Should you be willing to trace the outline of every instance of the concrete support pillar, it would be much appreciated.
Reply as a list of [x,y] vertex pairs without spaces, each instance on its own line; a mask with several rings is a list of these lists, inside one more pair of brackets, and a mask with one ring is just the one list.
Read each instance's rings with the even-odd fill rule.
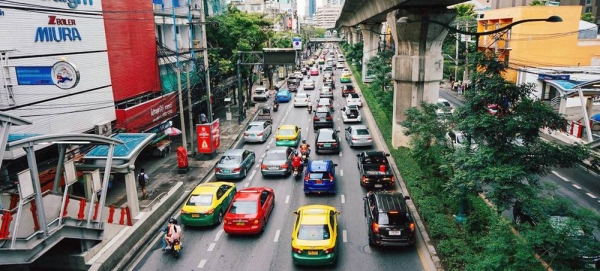
[[[404,9],[388,13],[387,21],[390,26],[396,50],[395,55],[392,60],[392,78],[394,82],[394,108],[392,128],[392,143],[395,148],[408,145],[409,137],[404,135],[404,129],[400,124],[405,118],[404,111],[411,107],[418,107],[422,101],[436,103],[439,96],[439,83],[443,77],[443,58],[441,48],[444,39],[447,34],[447,30],[441,26],[421,20],[433,20],[447,25],[456,17],[456,11],[450,9],[435,7],[418,9]],[[395,22],[402,17],[408,17],[411,23],[399,23]]]
[[361,24],[360,27],[363,38],[363,47],[362,70],[362,80],[364,83],[366,78],[367,72],[367,64],[372,57],[376,56],[378,52],[379,38],[379,34],[378,34],[381,30],[381,24]]
[[360,42],[361,41],[360,39],[360,35],[357,28],[351,28],[352,32],[352,44],[356,44]]
[[[130,172],[125,174],[126,193],[127,199],[127,205],[129,206],[131,213],[132,218],[135,218],[139,213],[139,205],[136,180],[134,172]],[[117,206],[115,207],[119,207],[121,206]]]

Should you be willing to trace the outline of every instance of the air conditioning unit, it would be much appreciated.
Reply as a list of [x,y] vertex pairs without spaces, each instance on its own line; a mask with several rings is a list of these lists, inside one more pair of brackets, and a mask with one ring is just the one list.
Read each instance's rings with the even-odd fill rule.
[[201,45],[201,41],[197,39],[194,39],[193,42],[193,47],[194,49],[198,49],[202,48]]
[[111,120],[103,123],[97,124],[94,126],[95,130],[95,134],[99,135],[108,136],[112,134]]

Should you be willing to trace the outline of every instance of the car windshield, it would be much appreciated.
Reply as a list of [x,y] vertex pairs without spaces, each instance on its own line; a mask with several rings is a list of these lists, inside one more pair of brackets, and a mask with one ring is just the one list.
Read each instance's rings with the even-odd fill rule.
[[378,224],[385,225],[406,225],[409,221],[408,214],[405,212],[400,211],[398,212],[379,213],[378,220]]
[[211,194],[197,194],[191,196],[186,204],[188,206],[211,206],[212,204],[213,199],[213,195]]
[[352,99],[355,99],[359,98],[358,94],[350,93],[352,94],[349,94]]
[[246,131],[253,132],[259,132],[263,130],[263,126],[261,125],[252,125],[248,126]]
[[286,160],[286,154],[282,152],[275,152],[273,153],[267,153],[265,160],[272,160],[270,161],[277,160]]
[[446,101],[441,102],[439,104],[443,106],[450,107],[451,107],[450,103]]
[[369,135],[369,134],[368,130],[364,129],[357,129],[356,132],[357,135]]
[[282,129],[278,131],[278,134],[282,136],[293,136],[294,134],[294,130],[290,129]]
[[327,117],[327,113],[325,112],[317,112],[316,115],[318,118],[325,118]]
[[220,159],[219,164],[238,164],[240,160],[240,157],[238,156],[229,155],[225,155]]
[[256,214],[257,212],[257,202],[251,201],[234,201],[230,209],[230,213],[233,214]]
[[331,238],[329,229],[328,225],[323,224],[321,225],[301,225],[299,230],[298,233],[297,238],[301,240],[327,240]]
[[300,93],[296,95],[296,98],[300,98],[303,99],[307,98],[307,94],[304,93]]
[[288,92],[286,91],[280,91],[276,94],[279,96],[287,96],[288,94]]
[[263,94],[263,90],[255,90],[255,94]]

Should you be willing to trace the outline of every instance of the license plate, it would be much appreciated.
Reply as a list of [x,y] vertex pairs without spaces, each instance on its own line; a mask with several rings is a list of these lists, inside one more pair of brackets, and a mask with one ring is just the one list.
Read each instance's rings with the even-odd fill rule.
[[280,168],[277,166],[271,166],[273,167],[269,167],[269,169],[273,170],[277,170]]
[[308,255],[318,255],[318,251],[308,251]]
[[180,250],[181,248],[179,244],[178,244],[174,246],[175,251],[176,250]]
[[367,141],[367,139],[365,138],[361,138],[358,140],[363,141]]
[[376,188],[380,188],[383,186],[380,184],[375,184],[374,187]]
[[235,224],[237,225],[243,225],[246,223],[242,222],[238,222],[238,223]]
[[198,214],[192,214],[192,217],[194,218],[198,218],[201,216]]
[[316,180],[315,183],[318,184],[322,184],[322,180]]
[[253,137],[257,136],[254,134],[249,135],[252,137]]
[[397,236],[401,235],[402,232],[400,231],[389,231],[389,235],[392,235]]
[[328,147],[327,148],[331,147],[331,144],[324,144],[324,147]]
[[232,171],[230,170],[223,170],[224,173],[229,173]]

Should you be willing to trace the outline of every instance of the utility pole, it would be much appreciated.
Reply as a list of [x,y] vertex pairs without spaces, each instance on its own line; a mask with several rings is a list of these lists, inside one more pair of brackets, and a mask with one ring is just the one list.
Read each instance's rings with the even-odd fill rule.
[[182,91],[180,73],[180,69],[181,68],[177,67],[177,78],[178,90],[179,110],[180,120],[181,124],[182,138],[183,147],[186,148],[186,153],[187,151],[187,141],[185,129],[184,113],[183,106]]
[[[466,51],[465,60],[465,69],[462,83],[465,84],[465,80],[466,82],[468,80],[469,70],[468,71],[469,67],[469,39],[467,39],[467,35],[464,35],[465,39],[465,53]],[[465,31],[468,32],[468,28],[469,28],[468,22],[466,22],[465,25]]]
[[186,72],[187,94],[188,103],[189,123],[189,130],[191,139],[190,144],[190,151],[193,155],[194,153],[194,130],[193,130],[195,126],[193,120],[192,99],[191,91],[190,78],[190,67],[191,63],[189,63],[186,67]]
[[458,70],[458,66],[459,48],[459,38],[461,34],[457,33],[456,34],[456,50],[455,48],[456,54],[454,60],[455,64],[454,71],[455,71],[454,76],[454,80],[455,82],[458,81],[458,73],[457,75]]
[[206,84],[207,102],[208,119],[211,124],[213,120],[212,107],[212,103],[210,83],[209,67],[208,54],[208,47],[206,33],[206,19],[204,7],[205,0],[201,0],[200,6],[201,18],[202,39],[202,43],[204,47],[203,54],[204,61],[205,77]]

